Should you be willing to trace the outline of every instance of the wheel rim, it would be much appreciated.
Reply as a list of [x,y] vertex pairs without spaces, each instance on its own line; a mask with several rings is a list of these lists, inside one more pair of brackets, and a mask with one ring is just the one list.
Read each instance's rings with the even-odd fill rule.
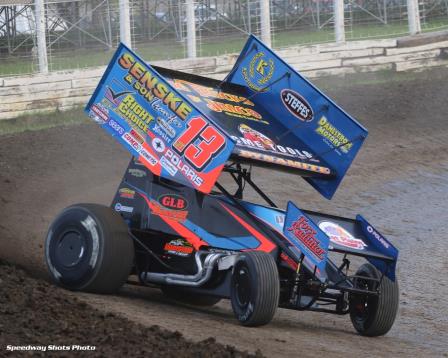
[[65,268],[70,268],[74,267],[80,263],[83,258],[86,251],[86,240],[84,236],[79,231],[75,229],[71,229],[71,230],[64,232],[61,236],[55,248],[55,256],[56,260],[59,264]]
[[[355,295],[352,306],[353,308],[354,319],[358,322],[361,323],[365,322],[368,318],[370,314],[371,299],[367,296]],[[372,290],[372,282],[368,280],[359,280],[357,286],[359,288],[367,290]]]
[[249,304],[251,296],[249,273],[245,267],[240,267],[237,271],[235,277],[235,285],[236,297],[239,307],[245,307]]

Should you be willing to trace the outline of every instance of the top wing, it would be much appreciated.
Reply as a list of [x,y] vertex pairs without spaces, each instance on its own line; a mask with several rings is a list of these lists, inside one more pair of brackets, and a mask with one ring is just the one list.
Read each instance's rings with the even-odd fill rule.
[[227,159],[283,170],[301,175],[326,198],[331,199],[367,136],[367,130],[289,66],[256,38],[251,36],[232,70],[224,81],[217,80],[148,65],[127,47],[121,44],[108,67],[86,109],[87,113],[111,134],[156,175],[170,179],[207,193],[212,189]]
[[267,110],[266,106],[252,100],[249,88],[239,85],[167,69],[155,67],[172,86],[196,106],[211,120],[222,128],[236,143],[232,153],[232,159],[240,162],[249,163],[263,167],[270,166],[276,169],[311,177],[331,177],[335,174],[327,163],[316,155],[310,147],[290,131],[286,126]]

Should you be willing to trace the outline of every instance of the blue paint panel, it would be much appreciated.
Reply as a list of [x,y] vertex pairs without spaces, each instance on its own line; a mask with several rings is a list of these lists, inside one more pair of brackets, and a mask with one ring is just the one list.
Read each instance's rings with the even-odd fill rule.
[[357,220],[361,226],[363,232],[371,249],[378,251],[383,254],[392,258],[394,262],[385,262],[385,261],[373,258],[367,258],[380,272],[384,273],[387,277],[393,281],[395,281],[396,264],[398,257],[398,250],[382,235],[372,226],[360,215],[357,215]]
[[224,237],[216,236],[203,229],[195,224],[189,220],[186,220],[183,224],[187,228],[192,231],[211,246],[218,248],[233,250],[255,249],[261,244],[258,240],[252,236],[238,237]]
[[241,203],[245,208],[259,219],[268,224],[277,231],[281,233],[283,232],[284,223],[285,219],[285,212],[282,210],[251,203],[242,201]]

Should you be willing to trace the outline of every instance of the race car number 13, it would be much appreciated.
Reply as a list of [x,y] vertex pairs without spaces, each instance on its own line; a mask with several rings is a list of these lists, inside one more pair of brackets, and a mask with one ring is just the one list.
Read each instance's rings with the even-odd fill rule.
[[[187,124],[187,128],[179,137],[173,145],[173,146],[179,154],[183,154],[186,160],[198,170],[203,169],[223,148],[225,144],[225,139],[215,128],[211,126],[201,117],[193,117]],[[199,137],[200,141],[196,142]]]

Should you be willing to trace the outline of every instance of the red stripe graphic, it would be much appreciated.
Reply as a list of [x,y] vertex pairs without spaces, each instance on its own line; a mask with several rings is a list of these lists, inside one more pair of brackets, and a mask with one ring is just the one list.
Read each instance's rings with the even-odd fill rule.
[[262,243],[257,248],[258,251],[271,252],[276,246],[276,245],[272,243],[269,239],[254,228],[237,215],[224,205],[225,204],[220,203],[229,214],[237,221],[252,235]]
[[[158,216],[176,232],[181,236],[187,240],[195,249],[195,250],[199,250],[201,246],[207,246],[209,245],[198,236],[180,223],[172,219],[166,217]],[[156,210],[155,206],[151,202],[143,193],[138,193],[143,197],[151,211]]]

